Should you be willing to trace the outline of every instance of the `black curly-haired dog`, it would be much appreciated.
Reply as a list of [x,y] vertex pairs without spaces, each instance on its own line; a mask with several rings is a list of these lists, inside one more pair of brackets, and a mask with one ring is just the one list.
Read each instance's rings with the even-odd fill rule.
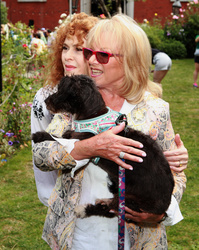
[[[127,161],[125,162],[133,166],[133,171],[129,170],[126,170],[125,191],[125,205],[131,209],[140,212],[144,211],[149,213],[162,214],[166,211],[170,203],[174,184],[174,180],[168,163],[158,143],[149,136],[141,132],[128,127],[124,131],[119,134],[140,142],[144,145],[143,151],[147,154],[142,163]],[[62,112],[68,112],[75,116],[75,120],[84,120],[99,116],[107,112],[108,110],[96,86],[90,77],[82,75],[70,76],[63,77],[58,86],[58,91],[50,96],[45,101],[48,109],[55,113]],[[96,201],[96,205],[88,204],[76,208],[77,217],[85,217],[93,215],[99,215],[109,217],[116,216],[108,211],[111,209],[118,211],[118,168],[117,164],[109,160],[102,158],[101,157],[97,165],[108,173],[111,183],[109,186],[109,190],[115,195],[113,199]],[[85,132],[81,133],[73,131],[66,131],[62,138],[75,138],[82,139],[94,136],[94,134]],[[32,135],[32,138],[35,143],[47,140],[53,140],[51,136],[45,132],[38,132]]]

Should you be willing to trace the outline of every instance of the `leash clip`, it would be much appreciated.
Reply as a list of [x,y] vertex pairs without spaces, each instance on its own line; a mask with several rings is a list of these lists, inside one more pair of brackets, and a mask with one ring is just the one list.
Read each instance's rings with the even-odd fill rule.
[[125,136],[128,131],[128,123],[126,114],[122,114],[120,115],[119,115],[115,122],[116,124],[117,125],[122,124],[120,123],[125,122],[125,126],[124,130],[125,134]]

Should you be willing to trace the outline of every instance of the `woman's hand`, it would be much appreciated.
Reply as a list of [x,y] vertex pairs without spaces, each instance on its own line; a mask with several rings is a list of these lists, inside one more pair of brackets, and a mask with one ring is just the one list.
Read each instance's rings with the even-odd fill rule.
[[128,220],[126,221],[131,220],[134,222],[143,223],[141,222],[146,223],[159,223],[161,220],[165,215],[165,213],[160,215],[156,215],[156,214],[141,212],[142,213],[134,211],[127,207],[125,207],[125,218]]
[[146,157],[146,153],[143,151],[136,148],[143,148],[143,145],[141,143],[125,137],[120,136],[116,135],[125,128],[125,123],[121,123],[121,124],[113,128],[93,137],[92,138],[76,142],[74,148],[71,152],[72,157],[76,160],[81,160],[86,158],[90,158],[98,156],[104,158],[108,159],[127,169],[132,169],[132,166],[127,164],[121,159],[119,157],[120,153],[123,152],[125,153],[123,158],[129,160],[138,162],[142,162],[144,160],[140,157]]
[[169,151],[165,151],[164,154],[169,163],[171,169],[176,172],[181,172],[185,169],[187,168],[188,160],[188,154],[187,150],[184,146],[183,142],[181,141],[180,136],[179,134],[176,134],[175,138],[175,142],[177,146],[177,149]]

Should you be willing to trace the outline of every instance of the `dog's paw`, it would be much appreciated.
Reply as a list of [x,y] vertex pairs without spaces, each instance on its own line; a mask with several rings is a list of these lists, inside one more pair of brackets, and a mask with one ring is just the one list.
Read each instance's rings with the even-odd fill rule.
[[74,210],[77,217],[78,218],[85,218],[86,216],[86,209],[85,211],[86,206],[84,205],[79,205],[74,209],[76,210]]

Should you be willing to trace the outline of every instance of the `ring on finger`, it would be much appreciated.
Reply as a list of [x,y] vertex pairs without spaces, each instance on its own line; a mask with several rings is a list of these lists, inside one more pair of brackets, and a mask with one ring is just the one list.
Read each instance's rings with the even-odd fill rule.
[[182,163],[183,162],[179,161],[179,166],[182,167]]
[[125,154],[125,153],[121,151],[119,155],[119,158],[123,159]]

